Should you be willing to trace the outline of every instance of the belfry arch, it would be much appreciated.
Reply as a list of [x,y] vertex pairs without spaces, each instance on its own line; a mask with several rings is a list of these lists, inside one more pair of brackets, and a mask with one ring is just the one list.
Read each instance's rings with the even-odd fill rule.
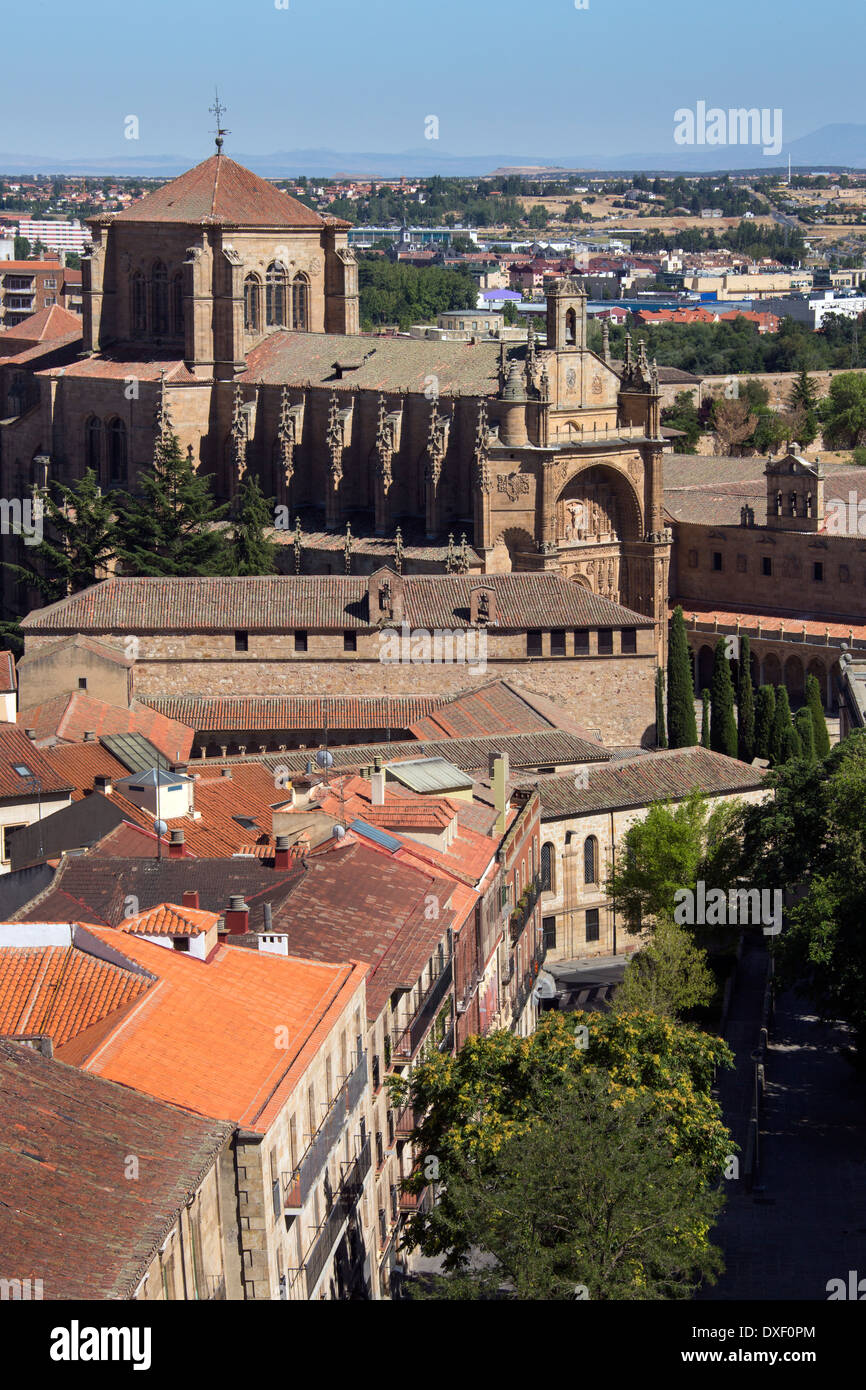
[[558,494],[554,508],[555,541],[560,547],[579,546],[614,542],[627,543],[641,540],[643,531],[641,508],[633,483],[619,470],[600,464],[592,464],[573,474]]

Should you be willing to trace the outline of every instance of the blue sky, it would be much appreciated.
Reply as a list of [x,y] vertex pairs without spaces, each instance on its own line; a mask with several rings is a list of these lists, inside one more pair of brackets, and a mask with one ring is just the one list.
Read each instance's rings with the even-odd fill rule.
[[[73,158],[133,154],[123,134],[123,117],[135,113],[141,125],[135,156],[204,156],[213,148],[209,113],[215,81],[228,108],[229,151],[259,154],[303,148],[393,152],[424,147],[424,117],[439,116],[439,150],[451,154],[619,155],[672,149],[673,111],[705,99],[708,105],[783,108],[786,141],[830,123],[862,120],[863,7],[846,0],[730,0],[716,5],[684,0],[589,0],[589,9],[577,10],[573,0],[305,0],[223,0],[33,0],[5,8],[4,51],[27,55],[27,61],[4,63],[0,152]],[[34,20],[46,40],[34,42]]]

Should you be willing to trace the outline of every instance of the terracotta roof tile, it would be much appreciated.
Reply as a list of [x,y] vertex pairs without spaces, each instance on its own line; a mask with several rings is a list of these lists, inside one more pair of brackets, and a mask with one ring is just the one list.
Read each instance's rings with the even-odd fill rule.
[[53,765],[42,751],[36,748],[23,732],[13,725],[0,724],[0,797],[17,797],[33,795],[26,779],[14,771],[16,765],[26,768],[40,779],[42,794],[70,791],[71,783]]
[[[131,1298],[161,1243],[231,1135],[234,1126],[199,1117],[128,1088],[106,1082],[56,1060],[50,1061],[27,1047],[0,1041],[0,1089],[6,1110],[16,1120],[0,1130],[0,1243],[4,1256],[4,1272],[41,1277],[45,1300],[121,1300]],[[136,1182],[127,1180],[124,1161],[132,1153],[140,1159]]]
[[199,732],[221,731],[310,729],[319,730],[409,728],[412,722],[441,702],[434,697],[310,696],[288,695],[233,696],[180,695],[143,697],[143,703],[164,716]]
[[123,920],[118,926],[118,930],[141,936],[198,936],[215,927],[220,914],[170,903],[163,903],[157,907],[136,914]]
[[84,692],[60,696],[19,713],[18,722],[21,728],[34,728],[37,742],[54,737],[74,744],[82,741],[87,731],[102,735],[129,733],[140,733],[170,761],[185,760],[190,755],[193,739],[193,728],[154,709],[143,702],[135,701],[129,710],[110,704]]
[[[294,228],[322,228],[326,221],[317,213],[225,155],[216,154],[114,215],[112,221],[121,222],[197,223],[203,221],[213,221],[242,226]],[[349,225],[330,219],[338,225]]]
[[577,789],[574,776],[545,778],[538,782],[542,820],[580,816],[602,810],[644,806],[656,801],[684,798],[697,789],[710,796],[760,789],[766,775],[765,771],[697,746],[653,752],[587,769],[587,787]]
[[4,930],[0,923],[0,1035],[43,1034],[52,1037],[55,1048],[59,1048],[85,1030],[143,995],[152,983],[146,977],[90,955],[74,946],[32,947],[2,946]]

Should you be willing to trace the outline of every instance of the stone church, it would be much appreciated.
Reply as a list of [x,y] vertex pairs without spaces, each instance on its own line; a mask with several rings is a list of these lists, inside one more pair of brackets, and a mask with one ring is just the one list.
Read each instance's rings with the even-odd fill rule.
[[[663,519],[659,376],[644,354],[628,355],[620,374],[586,347],[586,296],[577,282],[559,280],[548,295],[545,346],[531,334],[526,345],[420,340],[359,332],[358,266],[347,240],[348,223],[316,213],[224,155],[219,139],[216,154],[121,212],[91,219],[92,249],[83,262],[83,345],[60,365],[34,362],[22,412],[0,426],[5,495],[51,478],[70,482],[92,466],[106,489],[134,488],[161,431],[172,430],[224,500],[233,497],[245,475],[254,472],[285,517],[338,539],[349,524],[358,544],[404,540],[418,571],[462,567],[489,573],[552,571],[655,620],[658,655],[664,656],[671,535]],[[457,555],[445,539],[463,533],[469,541]]]

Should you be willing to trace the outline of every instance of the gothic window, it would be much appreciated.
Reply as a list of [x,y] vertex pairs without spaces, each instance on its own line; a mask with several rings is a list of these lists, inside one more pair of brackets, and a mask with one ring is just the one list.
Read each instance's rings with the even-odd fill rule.
[[306,275],[299,273],[292,282],[292,326],[297,331],[309,331],[309,282]]
[[261,288],[258,276],[251,274],[246,276],[244,283],[244,327],[247,332],[254,333],[259,331],[261,318]]
[[102,437],[102,421],[92,415],[86,422],[85,431],[85,455],[86,467],[94,471],[99,477],[101,465]]
[[595,836],[588,836],[584,844],[584,884],[593,885],[598,882],[598,843]]
[[137,270],[132,276],[130,283],[131,307],[131,322],[132,334],[136,336],[143,334],[146,330],[146,289],[144,276]]
[[275,262],[268,266],[266,277],[266,322],[268,327],[286,327],[286,310],[287,276],[285,268],[280,264]]
[[554,873],[554,849],[551,842],[545,842],[541,848],[541,892],[555,892]]
[[565,339],[566,345],[576,345],[576,311],[572,308],[566,312],[565,321]]
[[183,282],[182,272],[177,272],[172,279],[171,296],[172,331],[175,336],[182,337],[184,333]]
[[116,418],[108,425],[108,472],[110,485],[125,485],[127,480],[127,441],[126,426],[122,420]]
[[151,278],[152,332],[157,337],[167,334],[168,330],[168,275],[165,263],[158,261],[153,264]]

